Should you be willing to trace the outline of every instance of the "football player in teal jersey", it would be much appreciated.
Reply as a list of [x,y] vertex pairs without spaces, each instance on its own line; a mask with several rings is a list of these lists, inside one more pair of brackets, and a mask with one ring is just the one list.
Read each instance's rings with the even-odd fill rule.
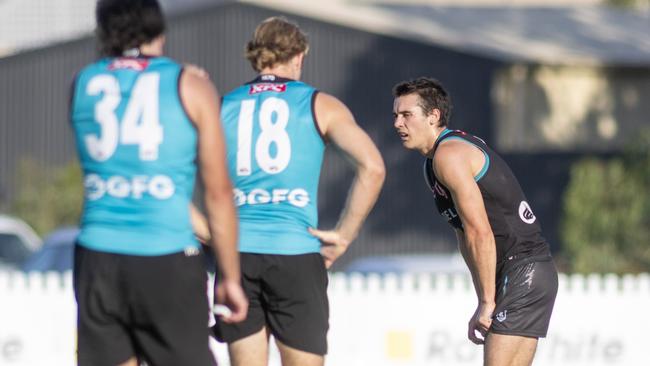
[[[267,364],[269,335],[273,335],[279,348],[283,366],[308,366],[323,365],[327,347],[326,339],[329,317],[327,293],[327,270],[354,240],[378,196],[384,181],[385,169],[380,153],[370,138],[357,124],[350,110],[338,99],[300,81],[302,67],[308,48],[306,36],[297,25],[283,18],[274,17],[260,23],[247,47],[246,56],[260,76],[225,95],[223,99],[222,114],[230,173],[235,187],[234,194],[239,215],[242,280],[250,305],[247,319],[237,325],[218,321],[215,330],[217,338],[228,343],[232,366],[254,366]],[[317,199],[318,185],[324,150],[328,143],[335,145],[352,161],[356,172],[345,206],[338,223],[333,230],[318,230]]]
[[71,119],[84,176],[85,198],[80,234],[75,251],[74,285],[78,308],[78,365],[137,365],[139,360],[151,365],[214,365],[214,358],[209,348],[207,278],[199,245],[194,237],[190,217],[190,205],[195,178],[197,156],[205,189],[204,197],[208,215],[207,221],[212,233],[211,246],[217,253],[222,278],[217,287],[217,302],[229,307],[231,314],[222,318],[223,323],[244,320],[247,309],[247,300],[240,284],[236,212],[232,199],[232,185],[228,175],[218,93],[208,78],[196,71],[184,72],[183,66],[163,56],[165,22],[157,0],[100,0],[97,5],[97,33],[104,57],[82,69],[76,76],[71,101]]

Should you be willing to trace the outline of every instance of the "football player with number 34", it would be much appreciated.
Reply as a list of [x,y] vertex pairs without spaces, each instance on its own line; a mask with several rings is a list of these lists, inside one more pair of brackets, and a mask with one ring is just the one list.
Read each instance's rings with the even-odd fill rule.
[[83,68],[75,78],[71,103],[71,118],[84,175],[85,200],[80,233],[75,251],[74,285],[78,308],[78,365],[136,366],[140,360],[152,365],[214,365],[215,361],[209,347],[207,276],[198,243],[193,234],[190,206],[198,156],[204,185],[208,227],[213,234],[210,243],[217,255],[223,279],[217,286],[218,302],[228,307],[230,315],[222,318],[223,322],[239,321],[245,318],[247,301],[241,287],[237,241],[237,224],[231,184],[226,166],[224,140],[219,118],[219,100],[217,91],[208,78],[195,68],[191,71],[163,55],[165,21],[157,0],[100,0],[97,4],[97,33],[103,57]]

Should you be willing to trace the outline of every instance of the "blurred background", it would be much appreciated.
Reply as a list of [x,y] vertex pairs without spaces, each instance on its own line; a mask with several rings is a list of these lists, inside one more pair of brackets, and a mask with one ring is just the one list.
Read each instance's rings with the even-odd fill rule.
[[[383,152],[388,172],[385,188],[360,237],[334,269],[342,270],[361,257],[380,256],[379,261],[399,255],[415,255],[432,259],[456,252],[454,232],[437,215],[432,197],[422,178],[422,157],[403,149],[392,127],[392,86],[402,80],[420,76],[435,76],[451,92],[454,107],[450,126],[478,135],[502,155],[511,166],[524,189],[563,272],[642,272],[650,270],[650,134],[650,0],[334,0],[314,2],[285,0],[266,1],[161,0],[169,21],[167,51],[171,57],[205,67],[223,94],[255,76],[242,52],[256,24],[268,16],[283,14],[296,21],[309,35],[311,45],[303,79],[346,103]],[[94,2],[73,0],[0,0],[0,212],[25,221],[41,238],[57,228],[76,225],[82,205],[82,185],[67,113],[70,86],[77,69],[97,58],[94,30]],[[337,220],[353,172],[333,148],[326,156],[319,197],[321,227],[331,227]]]
[[[282,14],[297,22],[309,34],[310,48],[302,79],[344,101],[381,149],[388,169],[385,187],[359,238],[333,268],[334,272],[432,272],[458,273],[466,270],[456,251],[455,235],[435,209],[433,198],[423,179],[421,155],[403,148],[392,126],[392,86],[403,80],[425,75],[439,79],[451,94],[454,106],[450,126],[478,135],[505,158],[517,176],[549,242],[561,272],[568,274],[612,274],[626,276],[650,272],[650,35],[650,0],[267,0],[160,0],[168,19],[166,53],[174,59],[203,66],[223,94],[256,75],[243,57],[244,45],[261,19]],[[67,271],[71,266],[72,249],[82,203],[82,181],[68,118],[69,90],[76,71],[98,57],[94,38],[94,0],[0,0],[0,234],[0,267],[33,271]],[[319,193],[320,226],[326,228],[336,224],[353,172],[334,149],[327,151]],[[640,293],[650,293],[646,283],[637,286]],[[639,320],[650,327],[648,317]]]

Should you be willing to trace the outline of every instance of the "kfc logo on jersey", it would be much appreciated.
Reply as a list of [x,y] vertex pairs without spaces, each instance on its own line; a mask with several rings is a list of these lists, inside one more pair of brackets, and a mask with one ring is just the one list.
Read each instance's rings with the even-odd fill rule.
[[249,90],[249,94],[255,94],[270,91],[274,92],[281,93],[286,91],[286,84],[274,83],[262,83],[258,84],[253,84],[251,85]]
[[131,69],[137,71],[141,71],[145,70],[148,66],[149,60],[145,59],[123,58],[118,58],[111,63],[108,67],[109,70],[124,69]]

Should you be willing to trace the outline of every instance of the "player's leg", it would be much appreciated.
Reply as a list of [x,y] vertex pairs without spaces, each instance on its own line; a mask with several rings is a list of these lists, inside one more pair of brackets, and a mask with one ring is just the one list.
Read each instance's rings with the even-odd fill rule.
[[266,366],[268,363],[268,352],[269,334],[267,328],[265,327],[258,332],[228,344],[228,348],[231,366]]
[[488,333],[484,347],[484,366],[530,366],[534,357],[537,345],[538,339],[531,337],[519,336]]
[[74,292],[78,304],[77,319],[77,363],[81,366],[113,366],[117,365],[138,366],[134,363],[136,354],[129,332],[123,324],[128,316],[124,309],[125,294],[121,290],[121,256],[114,254],[99,252],[77,245],[75,249],[74,268]]
[[138,362],[136,357],[133,357],[131,358],[125,362],[120,364],[120,365],[117,366],[138,366]]
[[124,272],[129,281],[125,286],[128,293],[131,332],[137,346],[137,351],[149,365],[162,366],[190,365],[195,366],[215,366],[215,360],[209,346],[210,333],[208,328],[209,312],[207,289],[207,277],[202,256],[196,252],[187,251],[168,255],[147,257],[143,256],[129,256]]
[[265,258],[269,262],[268,269],[263,278],[264,284],[263,296],[267,304],[267,320],[270,330],[277,342],[283,366],[292,366],[296,365],[315,366],[323,365],[325,355],[327,351],[327,342],[326,338],[329,325],[329,305],[327,295],[328,276],[322,256],[318,252],[300,255],[270,255]]
[[232,366],[254,366],[261,365],[266,366],[268,361],[268,342],[269,332],[266,326],[265,304],[262,295],[260,276],[266,269],[265,264],[262,259],[264,255],[249,253],[240,253],[242,277],[242,287],[249,301],[249,306],[246,319],[239,323],[229,324],[221,322],[218,318],[213,328],[215,337],[218,341],[228,343],[228,350]]
[[288,346],[284,344],[280,341],[276,339],[276,343],[280,352],[282,364],[284,366],[320,366],[324,365],[324,357],[325,356],[299,350]]
[[547,259],[537,262],[526,263],[508,270],[497,284],[496,306],[491,327],[486,340],[484,351],[485,366],[526,366],[531,364],[537,347],[538,339],[546,336],[552,312],[557,291],[557,272],[551,258]]

